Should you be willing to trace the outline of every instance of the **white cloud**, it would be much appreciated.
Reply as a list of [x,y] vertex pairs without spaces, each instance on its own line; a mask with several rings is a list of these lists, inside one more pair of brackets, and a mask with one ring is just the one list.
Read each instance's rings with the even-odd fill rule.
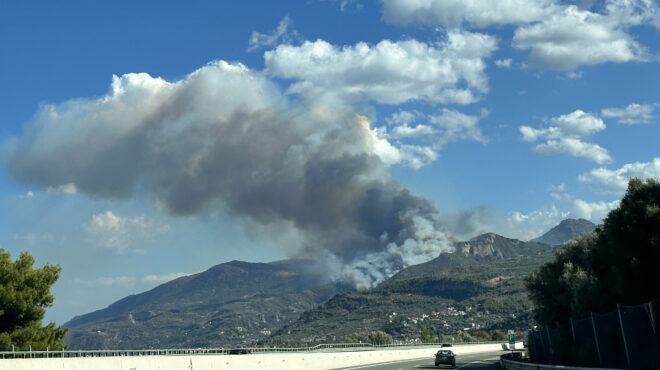
[[174,272],[176,273],[162,274],[163,275],[153,274],[147,275],[142,278],[141,281],[146,284],[161,284],[175,279],[181,277],[186,276],[191,274],[181,272]]
[[652,114],[655,108],[656,104],[642,104],[632,103],[624,108],[606,108],[601,111],[601,116],[608,118],[618,118],[617,122],[621,124],[625,124],[629,125],[650,123],[655,118]]
[[105,212],[93,215],[91,219],[84,227],[90,238],[93,242],[99,246],[113,250],[117,253],[122,254],[129,252],[138,252],[143,251],[139,248],[133,248],[136,242],[142,240],[152,240],[156,235],[169,231],[169,226],[165,225],[159,224],[142,216],[133,218],[126,218],[118,216],[109,210]]
[[[572,70],[580,66],[614,62],[644,61],[650,59],[646,48],[638,43],[628,32],[630,27],[647,24],[660,29],[660,10],[655,0],[606,0],[604,6],[598,6],[599,12],[589,11],[593,4],[583,3],[579,6],[562,3],[556,0],[505,0],[501,1],[479,0],[382,0],[383,4],[382,14],[384,20],[397,24],[420,24],[433,27],[441,26],[447,29],[474,28],[484,28],[494,25],[516,25],[513,42],[516,48],[530,51],[529,60],[531,64],[537,67],[555,70]],[[579,78],[580,74],[572,74],[569,78]]]
[[437,131],[430,126],[421,124],[414,126],[410,126],[405,123],[397,126],[395,126],[389,134],[388,137],[397,139],[398,138],[415,137],[432,135]]
[[608,15],[618,23],[624,26],[632,26],[644,24],[648,24],[660,29],[660,9],[656,0],[607,0],[605,7]]
[[124,275],[116,276],[102,276],[92,280],[74,279],[75,282],[91,286],[101,285],[102,286],[112,286],[133,287],[137,285],[149,286],[153,286],[162,284],[177,278],[190,275],[189,273],[177,272],[164,274],[152,274],[141,277],[129,276]]
[[619,205],[620,201],[616,200],[608,203],[603,201],[593,202],[589,202],[579,199],[574,200],[572,216],[576,218],[583,218],[599,224],[607,215],[611,210],[617,208]]
[[383,19],[389,22],[399,24],[406,24],[415,23],[430,26],[442,26],[448,28],[455,28],[467,25],[482,28],[492,25],[505,24],[520,24],[532,22],[541,19],[553,10],[553,2],[549,0],[451,0],[438,1],[422,0],[383,0]]
[[357,0],[341,0],[340,5],[340,10],[341,12],[345,12],[350,9],[354,11],[358,11],[363,9],[364,5]]
[[539,154],[546,155],[550,155],[566,153],[574,157],[583,158],[593,161],[599,164],[608,163],[613,160],[605,149],[596,144],[585,142],[575,138],[562,138],[558,140],[548,140],[547,142],[539,144],[534,147],[534,151]]
[[279,43],[287,43],[300,38],[296,31],[287,31],[292,22],[288,16],[285,16],[280,22],[275,30],[270,34],[263,34],[256,31],[252,31],[249,41],[249,45],[246,51],[251,52],[263,47],[269,47]]
[[545,139],[546,142],[538,144],[534,147],[534,151],[540,154],[549,155],[563,153],[576,157],[588,159],[600,164],[611,162],[612,158],[606,150],[598,145],[583,141],[582,138],[603,130],[607,127],[599,117],[577,110],[568,114],[553,118],[549,121],[550,127],[541,129],[537,129],[527,126],[521,126],[520,131],[522,135],[522,140],[529,142],[534,142],[540,139]]
[[517,232],[515,237],[523,240],[527,240],[535,238],[546,232],[564,219],[568,217],[571,213],[559,210],[554,204],[550,208],[541,210],[532,211],[528,213],[514,212],[507,217],[506,221],[510,229]]
[[520,49],[531,49],[529,57],[531,64],[543,68],[558,70],[571,70],[583,65],[591,65],[609,62],[618,62],[643,61],[647,59],[647,50],[631,36],[625,32],[626,26],[623,19],[610,15],[604,15],[580,9],[575,6],[568,6],[539,22],[519,27],[515,32],[513,40],[514,46]]
[[331,94],[350,101],[361,100],[371,100],[383,104],[399,104],[414,100],[432,103],[448,103],[467,104],[479,100],[481,94],[487,93],[489,89],[484,60],[496,49],[496,39],[488,35],[476,33],[454,31],[448,33],[445,42],[432,44],[411,40],[394,42],[386,39],[373,46],[362,42],[352,46],[338,47],[322,40],[304,42],[301,46],[281,45],[264,55],[267,73],[279,77],[297,80],[288,89],[289,93],[302,93],[314,96]]
[[563,183],[562,183],[558,185],[554,185],[552,184],[548,185],[548,190],[552,192],[564,192],[566,189],[566,185]]
[[551,197],[552,197],[557,200],[568,200],[572,198],[571,194],[566,193],[566,184],[562,183],[558,185],[549,184],[547,189]]
[[581,71],[569,71],[566,73],[566,77],[569,79],[578,79],[582,78],[583,72]]
[[385,119],[389,125],[395,125],[410,124],[416,120],[419,113],[415,112],[403,111],[392,113],[391,117]]
[[[429,121],[442,129],[440,136],[436,143],[441,147],[450,142],[471,140],[486,144],[489,140],[483,135],[478,123],[481,117],[467,115],[457,111],[443,108],[442,114],[429,116]],[[482,116],[488,114],[484,110]]]
[[552,118],[551,123],[559,127],[561,136],[577,137],[590,135],[605,129],[606,127],[601,119],[593,115],[579,110],[574,111],[574,112],[564,115],[558,117]]
[[33,191],[29,191],[24,194],[19,195],[19,199],[30,199],[35,197],[35,195]]
[[46,191],[51,193],[72,195],[77,193],[77,188],[75,184],[73,183],[67,183],[62,185],[55,187],[50,186],[46,188]]
[[581,182],[593,184],[600,186],[602,190],[618,194],[622,194],[626,191],[629,179],[635,177],[643,179],[660,179],[660,158],[655,158],[650,162],[636,162],[624,165],[620,168],[615,170],[606,169],[601,167],[590,171],[589,173],[582,174],[577,178]]
[[510,58],[506,58],[508,59],[496,60],[494,61],[495,65],[499,68],[506,68],[506,69],[510,68],[512,63],[512,59]]
[[[439,152],[447,143],[462,141],[475,141],[485,144],[489,141],[483,134],[478,124],[481,118],[486,115],[488,111],[483,111],[481,117],[468,115],[454,110],[443,108],[440,114],[426,115],[418,112],[398,111],[385,120],[390,128],[382,126],[374,129],[375,135],[382,140],[387,140],[389,150],[396,152],[388,155],[395,160],[384,160],[389,164],[403,162],[412,168],[417,169],[436,160]],[[414,143],[403,141],[408,139],[418,139]],[[424,124],[413,124],[419,120],[425,120]]]

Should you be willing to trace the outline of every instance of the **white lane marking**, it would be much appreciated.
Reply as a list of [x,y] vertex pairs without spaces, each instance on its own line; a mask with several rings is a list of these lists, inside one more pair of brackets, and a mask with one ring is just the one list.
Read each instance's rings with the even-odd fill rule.
[[[457,369],[458,369],[474,364],[491,364],[493,363],[487,360],[492,360],[490,359],[483,359],[485,360],[481,360],[473,361],[457,367]],[[500,359],[498,358],[500,357],[496,358],[494,359]],[[487,361],[489,362],[484,362]]]
[[[385,362],[374,364],[365,365],[354,367],[346,368],[342,368],[340,369],[349,370],[360,369],[378,366],[394,364],[403,362],[407,362],[419,360],[424,360],[424,358],[419,358],[417,359],[398,360],[396,361]],[[403,369],[398,369],[401,370]]]

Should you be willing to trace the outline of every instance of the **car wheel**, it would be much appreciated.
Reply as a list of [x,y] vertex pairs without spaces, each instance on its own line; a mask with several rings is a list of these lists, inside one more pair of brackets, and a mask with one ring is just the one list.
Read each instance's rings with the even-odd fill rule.
[[436,362],[435,365],[436,366],[438,366],[440,364]]

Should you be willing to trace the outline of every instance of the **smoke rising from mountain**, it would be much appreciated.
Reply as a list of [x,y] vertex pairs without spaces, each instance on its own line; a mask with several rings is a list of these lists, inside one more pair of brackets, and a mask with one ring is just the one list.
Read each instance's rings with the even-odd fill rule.
[[423,262],[451,248],[446,236],[438,229],[437,211],[430,201],[412,194],[395,180],[381,158],[396,155],[396,149],[372,130],[367,119],[348,109],[318,102],[290,102],[264,77],[240,65],[218,61],[201,68],[180,81],[172,83],[144,74],[129,74],[113,78],[110,92],[97,99],[80,99],[41,107],[22,136],[5,144],[9,153],[7,164],[12,175],[20,181],[48,188],[71,187],[90,196],[112,199],[128,199],[139,189],[146,189],[163,208],[175,215],[193,215],[220,209],[242,220],[248,233],[272,236],[293,256],[313,258],[335,279],[349,280],[359,287],[370,286],[410,264]]

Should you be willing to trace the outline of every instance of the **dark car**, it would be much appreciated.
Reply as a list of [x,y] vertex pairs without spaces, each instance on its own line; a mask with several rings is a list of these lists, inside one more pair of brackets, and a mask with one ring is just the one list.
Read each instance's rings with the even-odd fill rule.
[[435,366],[437,366],[441,364],[450,364],[453,368],[454,366],[455,368],[456,364],[455,356],[453,352],[449,350],[440,350],[436,353],[435,358]]
[[444,343],[440,346],[441,348],[448,347],[452,347],[452,344],[448,343]]

